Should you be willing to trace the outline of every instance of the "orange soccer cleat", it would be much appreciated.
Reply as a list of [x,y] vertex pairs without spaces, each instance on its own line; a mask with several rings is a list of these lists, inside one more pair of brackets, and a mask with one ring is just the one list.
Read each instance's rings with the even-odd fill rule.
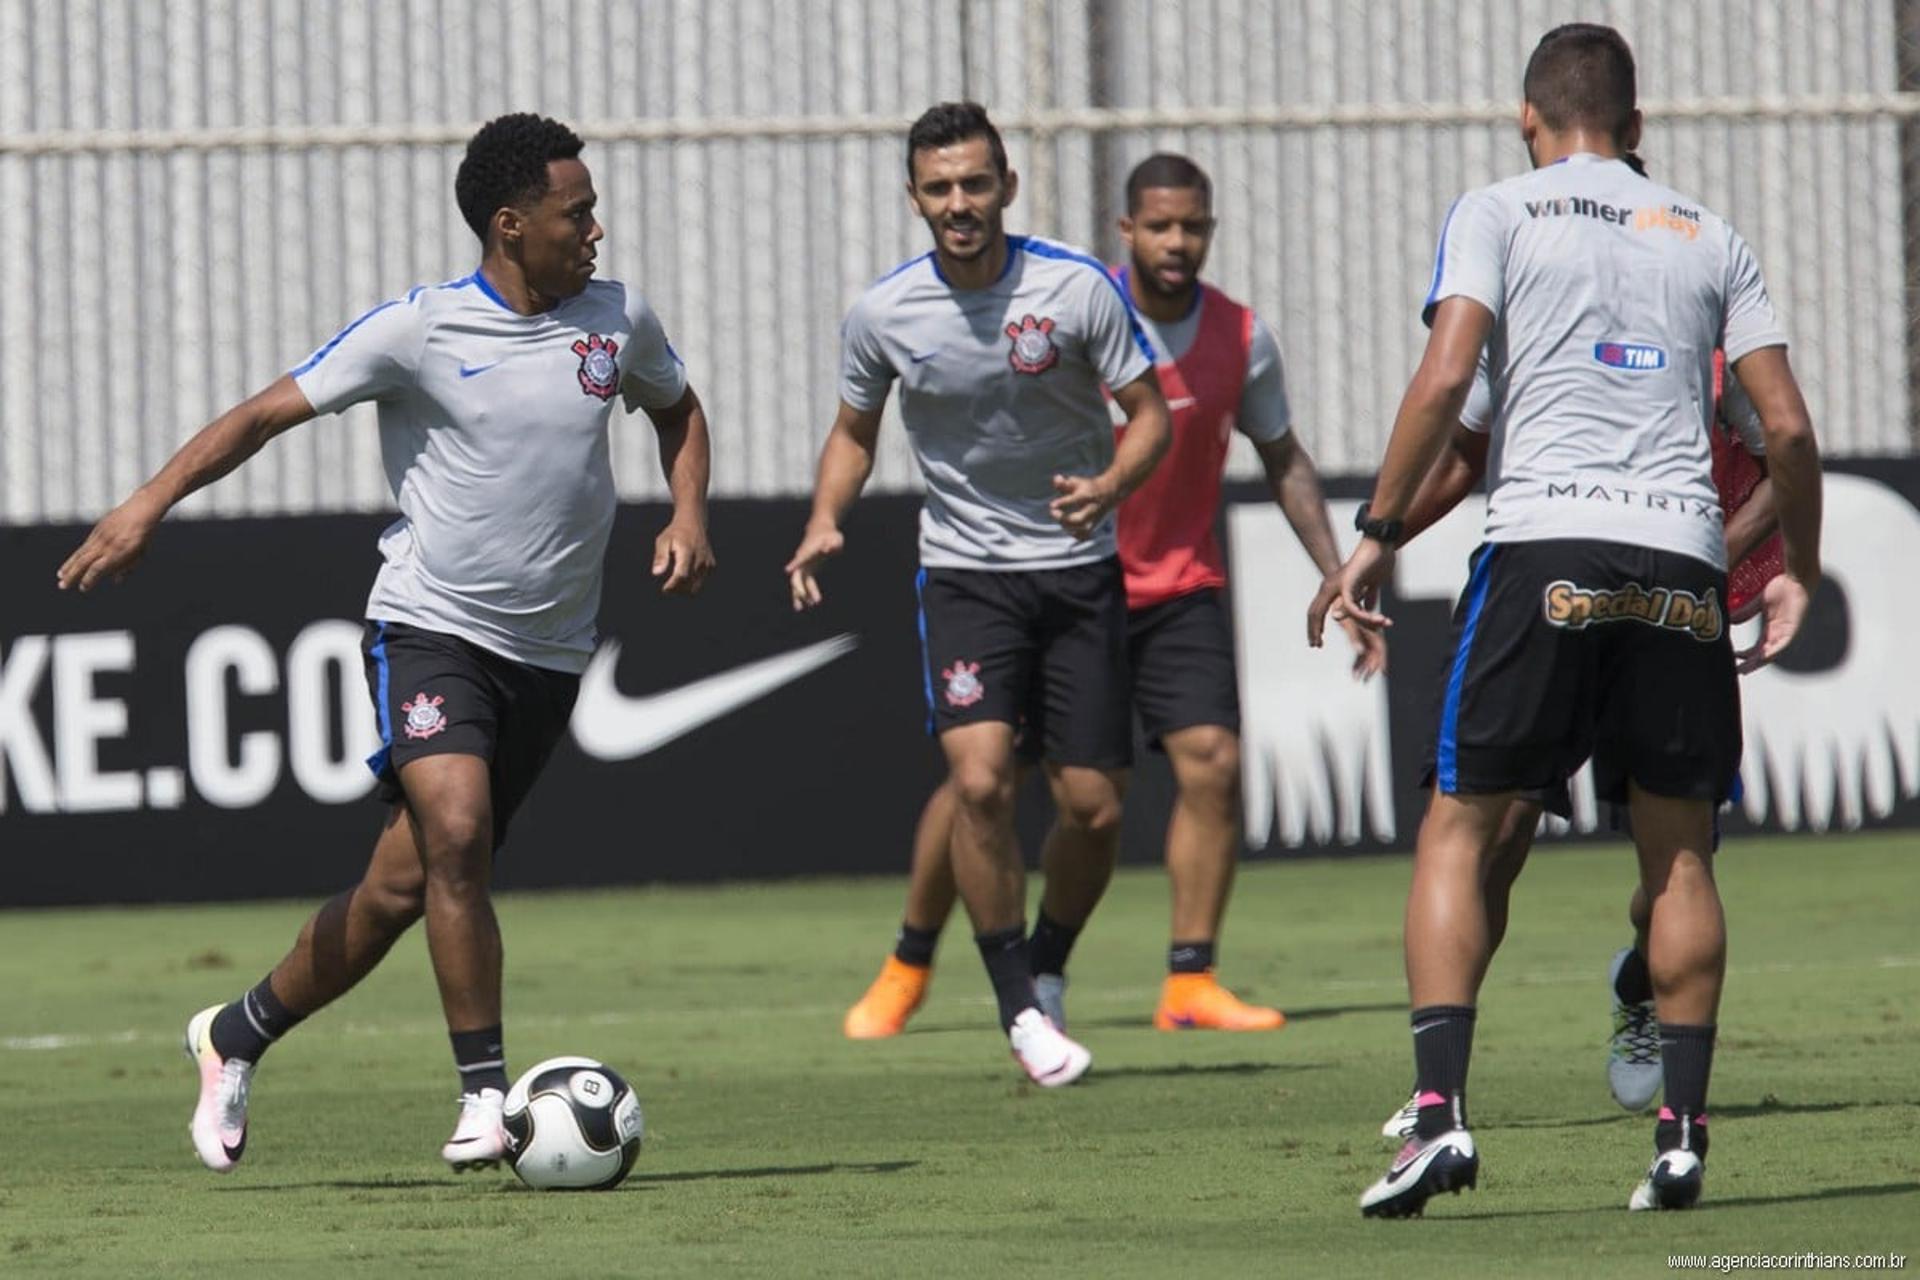
[[1240,1000],[1217,981],[1212,970],[1199,973],[1174,973],[1167,976],[1153,1022],[1156,1028],[1165,1031],[1196,1029],[1240,1031],[1275,1030],[1284,1027],[1286,1020],[1281,1010],[1250,1005]]
[[906,964],[889,954],[880,973],[863,996],[845,1015],[843,1029],[846,1036],[855,1039],[885,1038],[899,1034],[924,998],[931,976],[931,968]]

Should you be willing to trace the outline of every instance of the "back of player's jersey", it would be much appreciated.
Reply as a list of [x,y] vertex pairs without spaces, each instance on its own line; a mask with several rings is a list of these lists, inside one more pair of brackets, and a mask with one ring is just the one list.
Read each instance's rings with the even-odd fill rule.
[[1486,351],[1495,415],[1487,539],[1496,542],[1589,537],[1655,546],[1723,565],[1723,534],[1711,470],[1708,428],[1713,402],[1713,352],[1723,345],[1731,362],[1760,347],[1783,344],[1752,253],[1725,222],[1695,202],[1633,173],[1620,161],[1582,154],[1462,197],[1447,217],[1427,312],[1449,296],[1468,296],[1488,307],[1496,318]]

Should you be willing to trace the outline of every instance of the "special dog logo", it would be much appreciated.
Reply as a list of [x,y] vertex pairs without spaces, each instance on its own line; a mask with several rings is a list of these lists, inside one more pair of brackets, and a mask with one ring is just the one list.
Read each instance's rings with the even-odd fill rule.
[[1549,583],[1543,597],[1543,613],[1548,624],[1579,631],[1591,625],[1620,621],[1635,621],[1660,628],[1688,633],[1705,644],[1719,640],[1724,628],[1724,617],[1717,591],[1709,590],[1702,597],[1681,589],[1654,588],[1650,590],[1634,582],[1612,590],[1588,589],[1564,579]]
[[1060,352],[1051,335],[1056,323],[1050,318],[1037,318],[1030,314],[1023,317],[1020,323],[1006,325],[1005,332],[1012,341],[1009,357],[1012,368],[1017,372],[1035,375],[1042,373],[1057,364]]
[[613,339],[596,334],[573,343],[571,349],[579,356],[581,361],[577,374],[583,393],[604,400],[610,399],[618,389],[619,376],[616,358],[620,345]]
[[428,739],[445,730],[448,724],[447,716],[441,709],[444,697],[421,692],[416,694],[413,700],[402,704],[405,719],[404,728],[409,739]]
[[940,674],[945,682],[945,696],[949,704],[956,707],[970,706],[980,701],[984,694],[984,687],[978,676],[980,664],[959,660],[951,667],[943,669]]

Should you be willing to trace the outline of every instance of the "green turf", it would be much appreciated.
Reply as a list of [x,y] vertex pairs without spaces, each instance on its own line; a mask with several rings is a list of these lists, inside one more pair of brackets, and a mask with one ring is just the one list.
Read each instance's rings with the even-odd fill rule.
[[1734,944],[1714,1091],[1715,1143],[1705,1206],[1694,1214],[1627,1215],[1623,1202],[1651,1153],[1649,1121],[1620,1114],[1604,1089],[1604,967],[1622,938],[1630,856],[1616,847],[1541,854],[1517,890],[1515,928],[1484,993],[1472,1092],[1484,1163],[1479,1191],[1435,1201],[1423,1222],[1363,1222],[1354,1199],[1391,1157],[1376,1127],[1404,1098],[1410,1071],[1398,935],[1408,863],[1393,858],[1261,865],[1243,872],[1226,941],[1224,976],[1246,994],[1284,1004],[1292,1024],[1277,1035],[1159,1034],[1147,1026],[1164,944],[1165,890],[1156,872],[1123,873],[1077,952],[1068,1008],[1096,1063],[1083,1085],[1053,1094],[1022,1083],[994,1027],[984,977],[963,934],[950,936],[930,1001],[904,1038],[856,1045],[839,1037],[839,1014],[879,965],[900,906],[896,881],[513,896],[505,900],[510,1052],[521,1066],[558,1052],[599,1055],[629,1074],[645,1103],[649,1139],[632,1179],[609,1195],[533,1194],[505,1175],[452,1177],[436,1158],[453,1116],[454,1082],[420,937],[410,937],[366,985],[278,1047],[258,1078],[247,1162],[228,1178],[201,1171],[184,1138],[192,1080],[174,1039],[188,1012],[250,984],[288,942],[307,905],[0,913],[0,1274],[701,1275],[1386,1275],[1665,1275],[1669,1252],[1920,1252],[1920,839],[1863,836],[1742,842],[1722,860]]

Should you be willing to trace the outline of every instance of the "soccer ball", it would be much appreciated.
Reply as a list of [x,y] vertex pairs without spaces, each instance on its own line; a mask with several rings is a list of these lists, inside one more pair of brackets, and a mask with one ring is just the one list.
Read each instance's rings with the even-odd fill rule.
[[510,1161],[519,1178],[535,1189],[611,1189],[627,1177],[642,1144],[643,1118],[636,1095],[620,1074],[594,1059],[572,1056],[550,1058],[532,1067],[516,1081],[507,1095],[503,1117]]

